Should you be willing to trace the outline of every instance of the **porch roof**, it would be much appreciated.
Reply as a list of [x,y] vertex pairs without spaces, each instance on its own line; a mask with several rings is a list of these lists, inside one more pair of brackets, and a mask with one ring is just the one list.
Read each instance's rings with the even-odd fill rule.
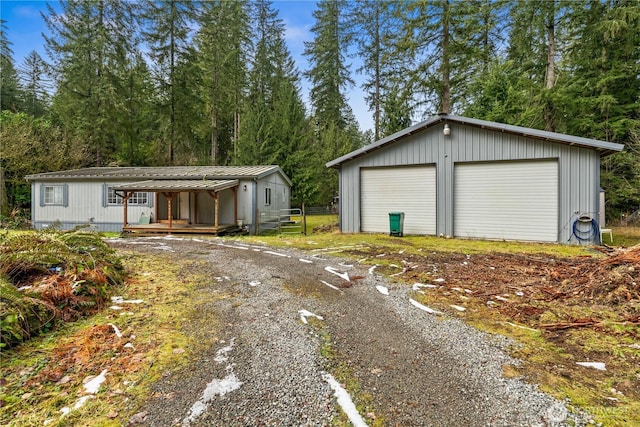
[[114,186],[114,190],[119,191],[140,191],[161,192],[170,191],[174,192],[181,191],[220,191],[238,186],[240,182],[236,179],[232,180],[206,180],[149,180]]

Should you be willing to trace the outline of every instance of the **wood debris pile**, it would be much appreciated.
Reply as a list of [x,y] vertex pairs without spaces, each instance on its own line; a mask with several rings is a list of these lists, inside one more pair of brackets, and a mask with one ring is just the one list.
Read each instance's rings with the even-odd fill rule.
[[[558,258],[544,255],[504,254],[495,253],[472,255],[435,252],[423,255],[386,254],[382,257],[376,256],[392,265],[411,265],[409,269],[395,274],[390,267],[379,267],[379,271],[387,268],[389,275],[398,275],[408,282],[430,283],[438,286],[424,292],[431,300],[440,301],[444,304],[468,305],[471,298],[500,312],[512,319],[532,326],[556,329],[585,326],[600,327],[603,320],[597,315],[577,318],[571,317],[572,307],[589,307],[596,313],[604,309],[614,314],[621,324],[640,324],[640,245],[627,249],[621,248],[608,253],[606,258],[596,257]],[[558,323],[541,322],[541,315],[551,312],[558,312]],[[359,250],[357,256],[371,255]]]

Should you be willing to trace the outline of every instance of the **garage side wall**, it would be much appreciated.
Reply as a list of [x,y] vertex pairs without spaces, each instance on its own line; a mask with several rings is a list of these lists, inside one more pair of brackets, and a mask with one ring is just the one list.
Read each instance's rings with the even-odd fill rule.
[[[564,243],[572,240],[572,224],[582,213],[598,218],[599,204],[598,200],[600,156],[595,150],[495,131],[462,124],[450,123],[451,133],[447,136],[442,135],[443,124],[439,123],[415,134],[410,135],[341,165],[340,174],[340,219],[342,232],[361,232],[360,189],[360,168],[426,164],[434,164],[436,168],[437,234],[454,235],[453,217],[454,201],[453,193],[455,165],[461,163],[554,159],[558,161],[558,242]],[[416,196],[420,196],[420,189],[416,189]]]

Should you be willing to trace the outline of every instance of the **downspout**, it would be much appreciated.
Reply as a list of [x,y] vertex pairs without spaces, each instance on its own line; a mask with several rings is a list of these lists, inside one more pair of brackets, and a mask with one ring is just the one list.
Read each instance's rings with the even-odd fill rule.
[[258,222],[257,224],[258,219],[257,214],[257,178],[253,178],[252,189],[252,229],[251,234],[255,235],[257,234]]

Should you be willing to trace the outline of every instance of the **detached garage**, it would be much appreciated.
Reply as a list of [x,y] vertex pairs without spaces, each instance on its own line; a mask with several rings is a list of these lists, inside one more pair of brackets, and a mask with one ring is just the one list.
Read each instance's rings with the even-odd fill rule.
[[405,212],[404,234],[443,235],[470,238],[555,242],[597,242],[601,238],[596,226],[601,208],[599,179],[600,158],[623,149],[623,145],[561,134],[448,115],[439,115],[332,161],[326,165],[339,170],[340,212],[340,227],[343,232],[389,232],[389,212]]

